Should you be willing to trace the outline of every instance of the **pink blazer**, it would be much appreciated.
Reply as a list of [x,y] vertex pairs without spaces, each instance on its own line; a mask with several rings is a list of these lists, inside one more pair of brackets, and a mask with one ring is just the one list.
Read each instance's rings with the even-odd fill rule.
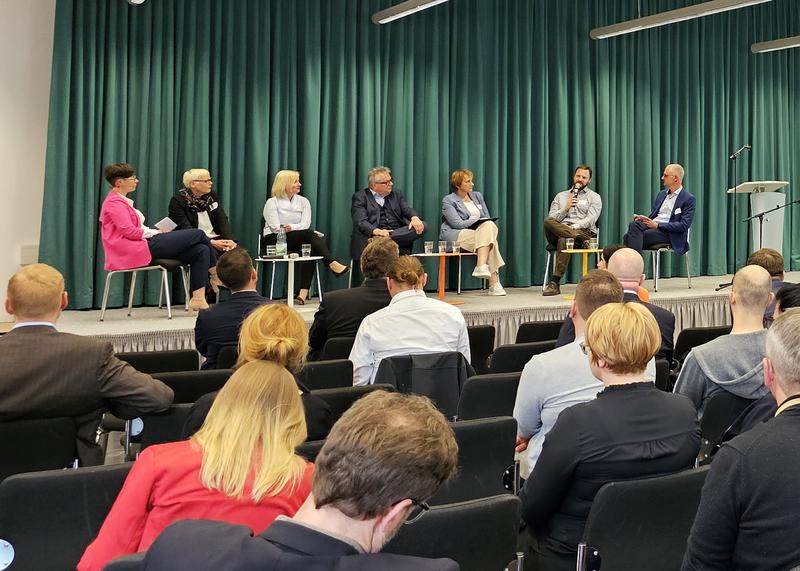
[[128,269],[148,265],[152,259],[147,242],[143,236],[144,232],[139,221],[137,213],[121,195],[111,190],[102,204],[100,216],[101,234],[105,257],[104,270],[111,270]]

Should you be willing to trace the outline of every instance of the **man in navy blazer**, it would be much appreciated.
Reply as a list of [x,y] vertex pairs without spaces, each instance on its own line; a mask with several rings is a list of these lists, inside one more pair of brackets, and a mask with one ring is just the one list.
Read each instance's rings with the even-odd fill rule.
[[334,426],[316,460],[311,493],[292,519],[281,515],[262,533],[254,537],[247,527],[199,520],[179,522],[167,528],[148,549],[143,568],[149,571],[253,571],[273,569],[315,571],[381,570],[386,571],[458,571],[459,565],[450,559],[430,559],[379,552],[409,517],[424,516],[425,502],[457,471],[458,453],[453,431],[445,418],[426,397],[375,390],[351,406]]
[[237,345],[241,324],[247,315],[257,307],[271,302],[257,293],[256,289],[257,275],[251,258],[247,251],[240,247],[224,253],[217,261],[217,274],[222,283],[232,292],[229,299],[199,313],[195,324],[195,343],[197,351],[207,359],[201,369],[216,369],[217,356],[223,347]]
[[668,243],[679,256],[689,251],[688,232],[693,220],[696,201],[694,196],[683,188],[684,168],[679,164],[668,164],[664,169],[661,179],[665,188],[657,196],[653,204],[653,209],[649,217],[635,214],[624,237],[624,245],[639,252],[654,245]]
[[379,165],[368,172],[368,188],[357,192],[352,196],[351,212],[353,227],[351,249],[354,260],[359,258],[369,238],[373,236],[389,237],[397,243],[402,254],[410,254],[414,243],[425,231],[426,225],[406,202],[401,191],[393,189],[393,182],[390,169]]

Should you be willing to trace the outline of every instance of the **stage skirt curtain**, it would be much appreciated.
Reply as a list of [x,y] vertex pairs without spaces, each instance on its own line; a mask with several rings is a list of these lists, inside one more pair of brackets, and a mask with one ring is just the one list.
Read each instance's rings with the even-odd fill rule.
[[[698,197],[692,236],[692,274],[722,274],[734,269],[732,239],[738,240],[738,268],[748,252],[748,226],[738,221],[733,234],[733,199],[727,195],[730,151],[748,142],[754,150],[740,159],[738,179],[800,179],[800,85],[798,49],[760,56],[749,53],[751,42],[797,34],[800,2],[783,0],[607,40],[590,40],[590,28],[636,17],[636,3],[629,0],[457,0],[380,27],[369,18],[393,0],[153,0],[135,7],[122,0],[57,0],[45,185],[40,251],[41,259],[64,272],[72,308],[99,307],[104,276],[97,218],[107,186],[100,176],[104,164],[125,161],[135,165],[142,184],[132,196],[151,224],[162,218],[186,168],[207,167],[242,245],[255,252],[261,211],[277,169],[301,170],[303,191],[312,203],[315,227],[324,232],[335,256],[349,258],[350,195],[365,186],[367,169],[382,164],[393,168],[394,181],[429,225],[427,239],[436,240],[450,171],[469,167],[500,228],[499,242],[507,263],[500,276],[506,286],[541,284],[545,257],[542,223],[553,195],[569,185],[574,165],[588,162],[595,174],[592,184],[605,203],[600,221],[605,242],[619,242],[633,213],[649,213],[664,163],[681,162],[687,169],[685,188]],[[143,277],[134,302],[156,304],[158,288],[155,274]],[[785,253],[800,239],[800,219],[787,211]],[[128,278],[115,278],[109,305],[124,305]],[[685,6],[685,0],[648,1],[648,13]],[[683,272],[681,259],[666,255],[663,264],[666,276]],[[739,220],[747,214],[747,199],[739,196]],[[479,282],[468,276],[464,287],[478,287]],[[792,270],[800,266],[800,254],[791,259]]]

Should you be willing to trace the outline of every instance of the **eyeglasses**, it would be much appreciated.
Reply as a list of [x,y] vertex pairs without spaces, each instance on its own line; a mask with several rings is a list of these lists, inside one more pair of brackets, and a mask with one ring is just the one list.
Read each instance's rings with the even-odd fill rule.
[[583,353],[583,354],[588,356],[591,352],[591,348],[583,342],[582,341],[579,345],[580,348]]
[[426,502],[422,502],[412,499],[412,508],[404,524],[411,524],[415,522],[421,518],[426,512],[430,510],[430,506]]
[[377,185],[382,184],[388,184],[393,182],[393,180],[391,177],[390,179],[383,181],[375,181],[374,185],[375,184]]
[[208,183],[212,182],[212,179],[210,178],[206,179],[195,179],[194,183],[195,182]]

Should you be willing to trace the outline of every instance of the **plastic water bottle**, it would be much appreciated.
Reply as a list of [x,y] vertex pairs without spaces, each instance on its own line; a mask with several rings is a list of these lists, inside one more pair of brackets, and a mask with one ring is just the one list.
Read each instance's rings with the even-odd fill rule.
[[286,256],[288,252],[287,244],[286,239],[286,234],[282,225],[278,231],[277,235],[276,250],[276,255],[281,256]]

